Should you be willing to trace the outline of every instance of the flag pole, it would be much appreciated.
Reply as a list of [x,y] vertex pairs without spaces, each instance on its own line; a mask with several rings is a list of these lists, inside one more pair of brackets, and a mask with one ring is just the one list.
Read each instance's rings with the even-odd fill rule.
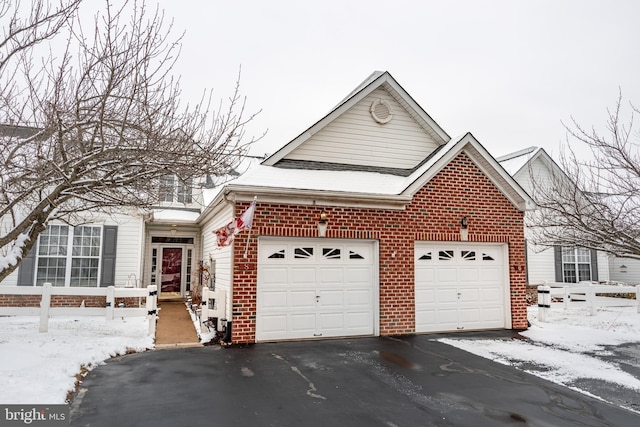
[[[248,248],[250,237],[251,230],[253,221],[253,218],[250,224],[248,232],[248,234],[245,249],[243,258],[246,259],[248,258]],[[253,203],[256,204],[257,200],[257,196],[254,196]],[[255,206],[254,209],[253,216],[255,216]]]

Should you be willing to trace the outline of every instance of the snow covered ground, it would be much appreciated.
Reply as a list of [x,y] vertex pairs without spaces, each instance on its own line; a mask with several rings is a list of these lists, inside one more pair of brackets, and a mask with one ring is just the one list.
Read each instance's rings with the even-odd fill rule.
[[69,391],[74,389],[75,377],[80,372],[82,367],[92,368],[113,356],[132,351],[142,351],[153,347],[153,340],[148,335],[148,320],[144,317],[132,317],[108,321],[103,317],[54,317],[49,320],[49,333],[39,333],[39,317],[31,316],[0,317],[0,377],[2,381],[0,387],[0,404],[63,404]]
[[[640,346],[632,345],[626,350],[627,345],[640,343],[640,315],[635,307],[616,307],[600,308],[595,316],[589,316],[589,308],[553,308],[548,311],[546,323],[538,321],[538,308],[532,305],[528,310],[528,317],[532,327],[521,333],[523,340],[471,339],[444,338],[439,341],[500,363],[513,366],[551,381],[615,404],[619,404],[637,412],[640,406],[636,396],[640,393],[640,361],[635,354]],[[619,399],[610,394],[612,389],[624,396],[634,396],[634,399]],[[618,349],[622,349],[623,363],[615,362],[620,359]],[[627,351],[629,357],[623,357]]]
[[[113,356],[131,351],[143,351],[153,347],[153,342],[147,335],[147,318],[130,318],[107,321],[103,318],[81,317],[51,318],[48,333],[38,333],[39,317],[20,317],[0,317],[0,376],[3,380],[0,386],[0,404],[55,404],[64,402],[68,392],[74,388],[75,378],[82,366],[93,368]],[[635,395],[640,391],[640,378],[631,374],[618,363],[606,360],[612,349],[640,342],[640,316],[633,307],[600,309],[596,316],[589,316],[587,309],[551,309],[546,324],[537,320],[537,307],[531,307],[528,312],[532,327],[522,334],[526,339],[518,340],[447,338],[441,341],[487,358],[522,369],[547,379],[610,401],[607,395],[598,395],[579,386],[581,378],[600,380],[630,391]],[[640,373],[640,360],[630,360]]]

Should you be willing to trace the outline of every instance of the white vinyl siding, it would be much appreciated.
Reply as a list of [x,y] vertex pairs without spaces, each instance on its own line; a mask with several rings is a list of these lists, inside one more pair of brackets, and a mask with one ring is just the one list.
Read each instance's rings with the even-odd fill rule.
[[[386,90],[379,88],[287,155],[284,159],[306,160],[346,164],[407,169],[413,168],[439,146],[426,132]],[[376,123],[369,112],[370,105],[377,99],[382,99],[392,106],[393,119],[384,125]]]
[[222,209],[214,218],[203,224],[202,229],[202,257],[204,262],[210,262],[212,259],[215,266],[215,282],[216,291],[223,290],[227,292],[226,312],[230,320],[231,307],[231,303],[232,259],[232,245],[226,247],[218,248],[214,231],[227,224],[233,219],[233,205],[229,204]]
[[105,225],[118,225],[117,248],[115,275],[115,286],[125,286],[130,276],[132,282],[135,279],[138,283],[138,287],[144,284],[142,273],[142,258],[144,237],[144,222],[142,218],[138,217],[122,215],[117,215],[109,219]]
[[640,260],[625,258],[612,257],[609,261],[610,273],[610,280],[618,282],[623,282],[632,285],[640,285]]
[[554,282],[555,278],[554,249],[537,246],[527,241],[527,270],[528,284],[533,285],[542,285],[545,281]]

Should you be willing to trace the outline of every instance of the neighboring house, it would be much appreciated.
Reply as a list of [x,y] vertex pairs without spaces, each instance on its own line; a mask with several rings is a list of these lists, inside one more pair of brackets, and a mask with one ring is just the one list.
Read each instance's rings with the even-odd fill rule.
[[[452,139],[387,72],[376,72],[324,117],[264,161],[224,187],[197,220],[202,227],[203,254],[215,270],[215,287],[227,293],[226,313],[233,343],[250,343],[263,341],[469,330],[526,328],[524,211],[533,207],[529,196],[470,133]],[[217,248],[214,231],[242,214],[256,196],[258,201],[251,230],[240,233],[231,247]]]
[[[552,247],[537,245],[531,241],[531,231],[526,229],[527,245],[527,281],[529,285],[539,285],[545,282],[560,282],[575,283],[581,281],[609,281],[609,257],[605,252],[581,248],[556,246]],[[535,194],[533,182],[543,185],[550,182],[552,176],[566,176],[562,170],[543,148],[531,147],[497,158],[500,163],[527,192],[535,198]]]
[[[160,297],[183,295],[203,277],[206,284],[220,293],[217,301],[233,344],[276,340],[388,335],[465,330],[527,329],[524,215],[534,205],[525,190],[515,181],[470,133],[452,139],[387,72],[375,72],[327,115],[258,165],[228,184],[213,189],[208,180],[190,185],[168,177],[162,182],[163,205],[150,214],[132,213],[103,218],[74,229],[53,223],[41,237],[33,257],[1,285],[34,285],[60,278],[59,286],[126,286],[134,273],[141,286],[160,285]],[[252,228],[241,231],[230,246],[218,247],[215,232],[237,218],[248,208],[256,196],[257,202]],[[90,266],[90,281],[74,276],[74,265]]]

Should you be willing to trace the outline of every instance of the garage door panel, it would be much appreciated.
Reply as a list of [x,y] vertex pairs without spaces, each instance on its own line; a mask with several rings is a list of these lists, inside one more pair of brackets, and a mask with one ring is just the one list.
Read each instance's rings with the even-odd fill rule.
[[483,302],[488,303],[492,302],[501,305],[504,297],[502,288],[497,286],[492,287],[485,287],[480,295],[480,300]]
[[480,290],[478,287],[472,288],[464,288],[460,287],[459,290],[459,298],[458,298],[461,303],[466,303],[470,302],[472,303],[476,303],[480,301],[480,296],[484,291],[484,289]]
[[319,297],[317,300],[318,306],[321,308],[341,307],[344,305],[343,290],[322,290],[318,292]]
[[287,331],[287,315],[283,314],[279,314],[275,315],[264,315],[261,320],[262,320],[262,327],[264,332],[269,334],[276,333],[281,333]]
[[264,309],[268,310],[279,309],[287,309],[287,299],[288,293],[285,291],[271,291],[263,293],[261,300],[261,305]]
[[415,292],[416,306],[427,304],[431,304],[436,301],[435,294],[435,289],[417,289]]
[[415,242],[415,298],[416,332],[452,331],[462,329],[480,329],[506,327],[507,322],[505,305],[508,300],[508,261],[503,259],[505,244],[466,242],[455,243]]
[[316,294],[315,290],[296,290],[289,292],[290,304],[289,308],[293,309],[297,309],[314,307],[316,302]]
[[437,297],[436,304],[451,303],[457,303],[458,299],[458,292],[456,288],[436,288],[436,293]]
[[371,281],[371,267],[345,267],[345,279],[347,283],[354,284],[365,284],[369,285]]
[[306,267],[291,267],[291,281],[295,284],[302,284],[300,285],[309,284],[316,284],[316,271],[314,268]]
[[503,271],[502,266],[483,266],[481,278],[482,282],[501,282],[503,277]]
[[435,274],[435,269],[430,266],[425,266],[419,263],[415,270],[415,276],[416,286],[421,287],[423,284],[435,281],[434,280]]
[[356,307],[360,308],[364,306],[371,307],[373,303],[372,294],[371,290],[368,288],[363,289],[349,289],[345,290],[347,306],[352,307]]
[[[467,283],[477,283],[480,279],[481,276],[479,267],[461,267],[459,270],[459,274],[458,278],[460,284]],[[484,277],[484,270],[483,275]]]
[[435,282],[452,282],[457,283],[458,279],[458,270],[454,267],[442,267],[435,270]]
[[271,266],[263,270],[263,275],[262,279],[264,284],[268,286],[281,285],[286,285],[288,282],[288,269],[285,267],[275,267]]
[[317,282],[322,285],[332,285],[341,284],[344,282],[344,278],[343,269],[339,267],[335,268],[323,267],[318,270],[318,278]]
[[316,329],[316,316],[311,313],[292,313],[289,315],[290,319],[291,331],[298,332],[304,331],[313,333]]
[[375,255],[375,243],[371,241],[364,243],[338,239],[285,239],[265,238],[259,242],[258,286],[256,322],[256,337],[257,341],[374,334],[376,274]]

